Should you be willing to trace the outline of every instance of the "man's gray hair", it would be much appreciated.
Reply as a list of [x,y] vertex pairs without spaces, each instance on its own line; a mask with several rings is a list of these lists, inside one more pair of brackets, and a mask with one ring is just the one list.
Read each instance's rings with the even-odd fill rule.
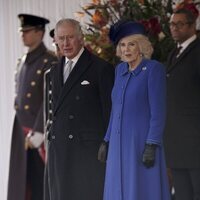
[[69,24],[75,27],[76,30],[78,35],[81,37],[83,36],[83,34],[80,23],[78,21],[71,18],[66,18],[59,20],[56,25],[55,28],[55,35],[57,35],[57,31],[58,27],[62,25],[63,24]]

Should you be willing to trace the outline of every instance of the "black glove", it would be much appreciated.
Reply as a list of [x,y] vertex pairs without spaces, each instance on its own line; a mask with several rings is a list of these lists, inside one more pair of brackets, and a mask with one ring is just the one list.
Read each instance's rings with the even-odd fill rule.
[[100,162],[104,162],[105,163],[107,159],[108,149],[109,142],[107,142],[103,141],[100,145],[98,152],[98,159]]
[[148,168],[153,167],[155,163],[155,157],[156,149],[157,145],[155,144],[146,144],[145,147],[143,154],[142,161],[144,165]]

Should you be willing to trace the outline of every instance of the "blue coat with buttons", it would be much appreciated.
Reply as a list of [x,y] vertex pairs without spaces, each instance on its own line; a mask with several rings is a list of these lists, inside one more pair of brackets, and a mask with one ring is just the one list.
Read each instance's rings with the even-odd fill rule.
[[[170,200],[168,185],[162,142],[163,131],[165,123],[165,72],[164,67],[156,61],[143,59],[134,71],[128,71],[128,64],[124,62],[118,65],[116,69],[116,74],[114,86],[112,93],[112,112],[105,140],[109,142],[109,149],[107,163],[104,193],[104,200]],[[156,159],[154,167],[147,169],[142,162],[142,156],[145,145],[145,143],[153,143],[159,146],[156,150]]]

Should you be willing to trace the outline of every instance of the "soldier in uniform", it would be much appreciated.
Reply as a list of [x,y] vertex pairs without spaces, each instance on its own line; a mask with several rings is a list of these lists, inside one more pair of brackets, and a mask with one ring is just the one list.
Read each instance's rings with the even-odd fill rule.
[[16,90],[15,105],[16,113],[13,128],[11,147],[10,166],[8,188],[8,200],[43,200],[43,182],[45,159],[44,155],[43,142],[44,138],[43,134],[44,130],[43,109],[43,76],[45,72],[57,59],[55,55],[46,48],[43,42],[43,38],[45,31],[45,25],[50,21],[47,19],[33,15],[23,14],[18,15],[21,25],[20,30],[24,46],[28,47],[28,51],[19,61],[16,73]]

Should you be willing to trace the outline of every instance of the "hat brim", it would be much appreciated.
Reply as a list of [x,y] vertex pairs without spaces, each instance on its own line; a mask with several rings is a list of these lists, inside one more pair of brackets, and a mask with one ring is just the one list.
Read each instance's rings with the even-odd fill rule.
[[17,30],[20,32],[23,32],[30,31],[36,28],[34,27],[36,26],[27,26],[25,27],[21,27]]

